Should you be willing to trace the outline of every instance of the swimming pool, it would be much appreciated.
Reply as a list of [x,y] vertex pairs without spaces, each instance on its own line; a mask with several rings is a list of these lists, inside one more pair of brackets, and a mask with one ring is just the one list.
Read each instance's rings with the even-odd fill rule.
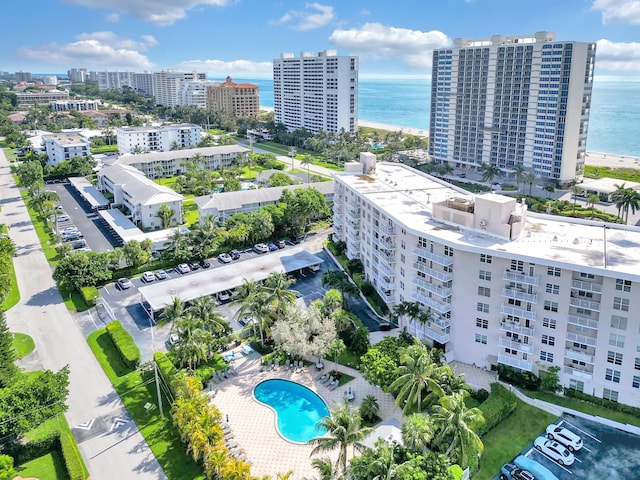
[[300,384],[286,380],[274,379],[262,382],[255,387],[253,393],[257,401],[273,409],[276,414],[277,429],[280,435],[289,441],[297,443],[305,443],[312,439],[324,435],[325,431],[317,427],[317,423],[324,417],[330,414],[326,404],[316,393]]

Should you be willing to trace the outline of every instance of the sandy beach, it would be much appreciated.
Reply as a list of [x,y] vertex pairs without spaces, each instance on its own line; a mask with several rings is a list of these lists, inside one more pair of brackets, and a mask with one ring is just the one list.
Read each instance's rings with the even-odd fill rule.
[[635,156],[621,155],[609,153],[593,152],[587,152],[586,155],[585,162],[587,165],[602,166],[613,168],[640,168],[640,156]]

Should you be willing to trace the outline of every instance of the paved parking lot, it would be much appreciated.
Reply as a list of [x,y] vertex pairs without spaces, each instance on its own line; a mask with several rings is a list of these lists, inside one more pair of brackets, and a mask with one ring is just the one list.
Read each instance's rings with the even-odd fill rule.
[[[579,417],[565,415],[557,423],[568,429],[582,438],[584,447],[575,454],[575,462],[570,466],[562,466],[534,448],[532,442],[522,454],[541,464],[551,471],[560,480],[631,480],[640,478],[640,437],[620,430]],[[544,436],[544,431],[539,434]]]

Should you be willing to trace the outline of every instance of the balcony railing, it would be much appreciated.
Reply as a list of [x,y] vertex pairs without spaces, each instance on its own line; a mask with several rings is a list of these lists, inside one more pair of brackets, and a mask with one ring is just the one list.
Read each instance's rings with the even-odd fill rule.
[[416,328],[416,334],[421,340],[425,340],[424,336],[425,337],[436,341],[442,344],[447,343],[450,339],[450,335],[448,331],[440,332],[436,330],[430,326],[425,324],[426,325],[418,325]]
[[597,338],[593,337],[582,335],[571,332],[567,332],[567,341],[574,342],[582,344],[586,344],[586,345],[595,347],[597,343]]
[[432,277],[444,282],[448,282],[453,280],[453,273],[446,272],[439,270],[433,269],[429,267],[424,263],[420,262],[413,263],[413,268]]
[[435,300],[418,292],[412,294],[413,299],[431,308],[437,312],[441,314],[445,314],[451,311],[451,303],[442,303]]
[[394,242],[390,240],[379,238],[379,245],[383,248],[391,250],[395,250],[396,247]]
[[528,302],[533,303],[537,303],[537,294],[531,294],[524,292],[522,292],[517,289],[513,288],[505,287],[502,291],[502,297],[514,299]]
[[576,307],[586,309],[593,311],[600,311],[600,303],[598,302],[580,299],[573,297],[570,300],[570,305]]
[[413,284],[419,286],[423,289],[433,293],[441,297],[441,298],[445,298],[450,297],[452,293],[450,288],[445,288],[426,281],[419,278],[415,278],[412,281]]
[[394,236],[396,235],[395,230],[393,227],[388,224],[380,223],[377,227],[378,232],[388,236]]
[[600,293],[602,292],[602,285],[596,283],[578,280],[572,280],[572,288],[589,292]]
[[395,275],[395,271],[388,264],[384,262],[380,262],[378,263],[377,264],[377,268],[382,271],[385,275],[390,276],[390,277]]
[[507,305],[501,305],[501,313],[521,318],[532,320],[536,321],[536,311],[528,311],[524,309]]
[[357,210],[353,209],[347,209],[347,213],[346,211],[347,216],[351,218],[353,220],[359,222],[360,220],[360,211],[358,208]]
[[451,266],[453,263],[453,258],[448,256],[443,256],[432,253],[427,249],[420,247],[413,248],[413,253],[429,260],[437,263],[444,266]]
[[599,321],[588,318],[575,315],[568,315],[568,323],[571,324],[576,325],[593,329],[598,329],[599,325]]
[[387,290],[391,290],[395,285],[393,281],[390,277],[387,277],[383,274],[377,276],[377,282],[383,289]]
[[512,349],[526,353],[530,354],[533,353],[533,346],[529,344],[525,344],[521,342],[515,341],[504,337],[500,337],[499,342],[500,346]]
[[382,285],[376,285],[376,290],[381,297],[386,303],[390,303],[394,301],[395,297],[395,291],[392,289],[386,289],[381,286]]
[[344,224],[344,219],[342,215],[336,215],[338,216],[334,216],[333,219],[334,226],[343,226]]
[[500,325],[501,330],[513,333],[529,336],[533,336],[536,330],[532,327],[526,327],[518,324],[503,320]]
[[575,360],[580,361],[587,363],[594,364],[594,356],[589,354],[584,353],[579,350],[571,349],[567,348],[565,351],[565,357]]
[[503,275],[503,280],[514,282],[523,283],[529,285],[537,286],[539,281],[539,277],[527,275],[521,272],[512,271],[510,270],[506,270]]
[[576,377],[591,381],[593,377],[593,373],[583,370],[571,367],[565,366],[564,368],[564,372]]
[[498,353],[498,362],[502,364],[510,366],[526,371],[532,371],[533,366],[533,362],[515,357],[506,354]]

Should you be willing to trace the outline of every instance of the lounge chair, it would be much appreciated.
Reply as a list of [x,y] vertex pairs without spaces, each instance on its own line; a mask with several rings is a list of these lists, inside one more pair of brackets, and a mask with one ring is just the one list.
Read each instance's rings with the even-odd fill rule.
[[327,386],[328,386],[334,383],[335,381],[334,377],[330,375],[327,380],[326,380],[323,382],[322,383]]
[[278,360],[275,360],[274,365],[274,369],[278,369],[280,365]]
[[274,369],[273,368],[273,362],[274,361],[270,360],[269,359],[267,368],[270,370]]
[[291,368],[292,364],[291,366],[291,362],[288,358],[285,363],[285,366],[287,370]]
[[214,374],[211,379],[212,382],[217,384],[219,383],[219,379],[214,375],[216,374]]
[[332,391],[338,388],[339,386],[339,382],[336,380],[334,384],[333,383],[329,386],[329,390]]
[[227,446],[230,449],[236,448],[238,447],[238,443],[236,441],[232,441],[228,443]]
[[322,374],[317,376],[316,379],[317,380],[322,381],[326,379],[328,375],[328,373],[326,372]]
[[219,371],[216,371],[215,375],[214,376],[220,381],[218,382],[223,382],[224,380],[224,378]]

